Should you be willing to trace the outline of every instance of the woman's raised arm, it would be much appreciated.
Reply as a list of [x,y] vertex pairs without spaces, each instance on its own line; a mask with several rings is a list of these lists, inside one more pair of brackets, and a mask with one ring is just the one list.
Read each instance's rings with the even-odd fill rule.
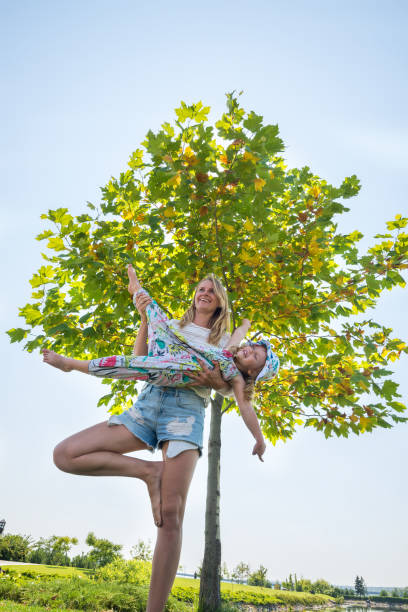
[[148,325],[146,315],[146,306],[152,302],[152,298],[144,293],[141,293],[135,297],[135,305],[140,315],[141,319],[141,323],[134,344],[133,350],[133,354],[137,356],[148,355],[148,345],[147,341],[148,337]]

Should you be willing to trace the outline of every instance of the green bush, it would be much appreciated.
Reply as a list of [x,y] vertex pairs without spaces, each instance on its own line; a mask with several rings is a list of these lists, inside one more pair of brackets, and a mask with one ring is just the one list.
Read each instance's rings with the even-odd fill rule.
[[[54,610],[65,608],[95,612],[95,610],[109,610],[113,609],[117,612],[145,612],[148,593],[148,587],[132,584],[126,584],[115,582],[107,582],[75,577],[60,578],[44,577],[38,576],[34,579],[29,579],[20,575],[10,574],[4,574],[0,579],[0,599],[12,601],[28,605],[38,605]],[[171,596],[166,606],[166,612],[191,612],[191,608]]]
[[135,559],[130,561],[122,559],[116,559],[116,560],[95,571],[95,579],[105,581],[114,581],[122,583],[127,583],[142,585],[148,585],[150,581],[151,571],[152,566],[150,562]]
[[31,537],[17,534],[8,534],[0,536],[0,559],[6,560],[21,561],[25,562],[27,559],[30,552],[30,548],[32,544]]
[[383,596],[372,596],[370,595],[366,597],[366,599],[370,599],[372,601],[388,603],[392,604],[399,603],[408,605],[408,598],[403,597]]

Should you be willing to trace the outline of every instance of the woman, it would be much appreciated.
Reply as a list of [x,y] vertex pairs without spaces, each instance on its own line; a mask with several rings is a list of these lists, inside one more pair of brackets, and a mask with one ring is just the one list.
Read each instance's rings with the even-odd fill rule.
[[[179,389],[146,385],[132,409],[73,435],[60,443],[54,450],[54,462],[59,469],[73,474],[103,476],[125,476],[139,478],[145,482],[150,496],[155,523],[159,527],[153,559],[149,597],[146,612],[162,612],[176,575],[180,556],[182,539],[182,526],[187,495],[198,458],[201,452],[204,409],[210,395],[210,387],[224,394],[231,388],[223,379],[218,366],[211,370],[202,363],[202,372],[190,375],[192,382],[191,388]],[[192,303],[178,324],[187,338],[205,341],[223,347],[228,340],[229,316],[227,295],[219,280],[211,274],[198,283]],[[130,452],[149,449],[154,445],[146,429],[146,413],[156,409],[156,415],[171,411],[178,406],[188,415],[187,422],[194,418],[193,437],[189,440],[182,422],[166,429],[170,432],[167,440],[162,440],[163,461],[147,461],[125,455]],[[148,296],[141,294],[137,298],[135,304],[141,316],[141,323],[134,345],[134,355],[144,355],[148,354],[146,307],[152,299]],[[177,431],[182,432],[181,443],[177,442]]]

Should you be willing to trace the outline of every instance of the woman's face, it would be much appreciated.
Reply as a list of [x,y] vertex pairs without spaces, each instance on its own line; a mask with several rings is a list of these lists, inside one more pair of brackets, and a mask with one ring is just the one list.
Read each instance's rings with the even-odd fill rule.
[[220,302],[214,291],[213,283],[209,280],[204,280],[200,282],[195,294],[194,301],[195,307],[197,312],[208,314],[213,314],[216,309],[220,307]]

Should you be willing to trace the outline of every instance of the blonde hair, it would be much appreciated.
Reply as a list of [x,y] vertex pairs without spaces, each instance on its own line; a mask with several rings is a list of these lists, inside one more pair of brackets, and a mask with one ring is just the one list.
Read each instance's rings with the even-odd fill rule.
[[223,336],[230,328],[230,318],[227,293],[220,280],[218,277],[211,273],[199,281],[195,289],[192,302],[180,320],[180,327],[183,327],[189,323],[193,322],[196,313],[195,300],[197,291],[202,282],[209,281],[213,284],[214,292],[219,301],[219,305],[213,314],[209,322],[210,330],[208,341],[210,344],[217,345]]

